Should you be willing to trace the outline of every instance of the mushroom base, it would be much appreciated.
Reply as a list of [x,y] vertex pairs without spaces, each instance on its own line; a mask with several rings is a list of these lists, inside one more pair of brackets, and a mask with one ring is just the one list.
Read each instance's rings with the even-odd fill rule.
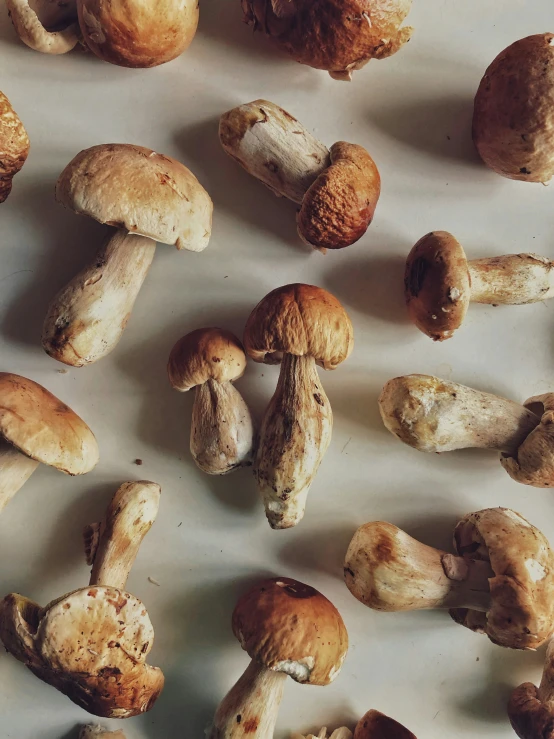
[[39,463],[18,451],[15,447],[2,439],[0,442],[0,513],[13,497],[24,485],[36,469]]

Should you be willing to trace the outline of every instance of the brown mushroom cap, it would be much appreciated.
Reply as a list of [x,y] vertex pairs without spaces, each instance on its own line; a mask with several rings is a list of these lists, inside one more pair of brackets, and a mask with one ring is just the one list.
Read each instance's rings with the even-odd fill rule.
[[298,356],[312,356],[319,365],[328,370],[334,369],[349,356],[353,348],[353,328],[349,317],[342,305],[332,294],[319,287],[297,283],[275,289],[260,301],[249,317],[245,328],[244,343],[247,353],[254,361],[270,364],[280,363],[284,353]]
[[554,739],[554,706],[550,703],[544,703],[540,700],[538,688],[534,684],[527,682],[515,688],[510,697],[508,705],[508,715],[513,729],[520,739]]
[[84,474],[94,468],[99,458],[98,445],[92,432],[82,419],[63,403],[42,386],[24,377],[7,373],[0,373],[0,435],[20,451],[39,462],[52,466],[70,475]]
[[263,664],[267,669],[288,674],[297,682],[319,685],[326,685],[332,682],[340,671],[348,648],[348,635],[340,614],[330,601],[312,587],[288,578],[275,578],[264,581],[241,597],[234,610],[232,624],[234,634],[251,658]]
[[524,484],[544,488],[554,488],[554,393],[548,393],[539,396],[535,396],[525,401],[524,406],[540,417],[541,421],[529,434],[517,450],[515,456],[501,454],[501,463],[504,468],[513,479]]
[[438,231],[429,233],[417,242],[407,258],[405,274],[405,298],[410,318],[421,331],[436,341],[442,341],[451,337],[454,331],[460,327],[466,314],[470,300],[470,277],[466,255],[461,245],[452,235],[446,232]]
[[5,95],[0,91],[0,203],[4,202],[10,194],[12,187],[12,179],[22,168],[27,158],[30,147],[30,141],[24,126]]
[[370,710],[361,718],[356,727],[353,739],[416,739],[415,735],[399,723],[376,710]]

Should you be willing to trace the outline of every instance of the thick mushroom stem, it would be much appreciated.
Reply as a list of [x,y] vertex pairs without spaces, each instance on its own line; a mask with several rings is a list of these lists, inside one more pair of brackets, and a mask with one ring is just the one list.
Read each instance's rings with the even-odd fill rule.
[[543,672],[537,695],[541,702],[547,704],[551,704],[551,708],[554,713],[554,639],[551,639],[548,644],[545,657]]
[[82,727],[79,734],[79,739],[98,739],[99,737],[103,737],[111,739],[125,739],[125,736],[122,731],[110,731],[98,725],[88,725]]
[[46,352],[55,359],[71,366],[80,367],[97,361],[111,352],[119,342],[126,326],[138,294],[147,275],[155,254],[156,244],[152,239],[117,229],[91,263],[86,267],[61,290],[50,305],[43,328],[42,344]]
[[294,526],[303,518],[308,492],[331,439],[333,418],[331,406],[322,387],[313,357],[284,354],[277,387],[264,416],[254,467],[254,471],[264,502],[267,517],[272,529],[282,529]]
[[[15,29],[20,38],[26,45],[35,50],[43,53],[56,55],[68,53],[76,46],[79,40],[79,27],[77,21],[70,23],[67,27],[60,30],[48,31],[39,18],[34,9],[30,7],[29,0],[6,0],[7,8]],[[58,16],[63,17],[61,10]]]
[[491,258],[473,260],[468,262],[471,284],[471,301],[486,304],[506,304],[517,305],[538,302],[554,297],[554,262],[543,257],[533,254],[518,254]]
[[14,446],[5,441],[0,439],[0,513],[15,495],[23,486],[37,468],[39,462],[18,451]]

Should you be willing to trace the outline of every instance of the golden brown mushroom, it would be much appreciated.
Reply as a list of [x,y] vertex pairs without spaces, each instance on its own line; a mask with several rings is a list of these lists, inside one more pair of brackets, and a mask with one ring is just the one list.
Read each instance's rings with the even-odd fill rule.
[[5,95],[0,91],[0,204],[6,201],[11,191],[13,178],[22,168],[29,154],[30,144],[28,135],[21,121]]

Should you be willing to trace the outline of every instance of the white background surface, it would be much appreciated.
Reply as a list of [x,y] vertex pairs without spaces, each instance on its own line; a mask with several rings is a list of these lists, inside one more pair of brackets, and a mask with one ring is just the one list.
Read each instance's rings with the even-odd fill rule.
[[[41,466],[0,518],[0,594],[16,591],[43,603],[89,582],[80,539],[83,525],[98,518],[121,481],[146,477],[163,485],[160,516],[144,543],[127,587],[147,605],[157,635],[149,663],[163,667],[167,686],[152,713],[123,722],[128,739],[200,739],[216,705],[248,662],[231,632],[230,617],[237,596],[249,582],[270,574],[293,576],[317,587],[341,609],[352,644],[341,676],[327,689],[287,683],[275,739],[284,739],[289,731],[352,724],[371,706],[396,717],[422,739],[512,737],[504,709],[511,688],[525,679],[539,679],[543,654],[509,652],[454,624],[445,613],[378,614],[362,606],[348,593],[341,576],[342,557],[356,526],[374,518],[392,521],[427,543],[448,548],[457,515],[498,504],[515,508],[554,540],[553,493],[516,484],[502,471],[495,453],[473,451],[427,456],[399,444],[381,426],[375,399],[389,377],[414,372],[435,374],[519,400],[552,388],[554,305],[495,308],[472,305],[463,328],[446,344],[434,344],[406,322],[402,298],[403,259],[415,241],[431,229],[451,230],[473,258],[529,250],[552,258],[553,189],[502,179],[482,166],[473,152],[469,130],[473,96],[486,67],[507,44],[528,34],[553,31],[550,0],[417,0],[409,20],[416,29],[412,42],[390,60],[370,63],[349,85],[282,58],[242,23],[238,0],[203,0],[199,33],[188,52],[175,62],[153,70],[124,70],[77,52],[56,58],[39,55],[19,44],[4,13],[0,21],[0,84],[26,125],[33,143],[30,156],[0,214],[0,369],[22,374],[42,383],[81,414],[98,436],[102,462],[90,475],[73,479]],[[311,491],[305,520],[294,530],[270,532],[249,470],[213,480],[194,468],[187,449],[192,399],[170,389],[164,368],[170,348],[181,335],[203,325],[222,325],[240,334],[250,310],[270,289],[296,280],[316,284],[335,292],[349,310],[355,327],[356,349],[347,363],[322,378],[336,415],[333,441]],[[160,246],[124,337],[112,355],[94,366],[66,373],[40,349],[40,327],[50,298],[95,252],[105,228],[65,210],[52,199],[55,178],[79,149],[107,142],[139,143],[180,159],[192,169],[215,201],[213,238],[206,252],[194,254]],[[263,96],[287,108],[329,145],[342,138],[365,145],[380,167],[384,189],[372,227],[356,246],[325,256],[307,251],[295,236],[294,205],[278,199],[224,156],[217,139],[217,118],[230,107]],[[0,736],[22,739],[72,737],[72,727],[88,715],[3,652],[0,656]],[[238,386],[259,416],[274,390],[279,369],[251,364]]]

